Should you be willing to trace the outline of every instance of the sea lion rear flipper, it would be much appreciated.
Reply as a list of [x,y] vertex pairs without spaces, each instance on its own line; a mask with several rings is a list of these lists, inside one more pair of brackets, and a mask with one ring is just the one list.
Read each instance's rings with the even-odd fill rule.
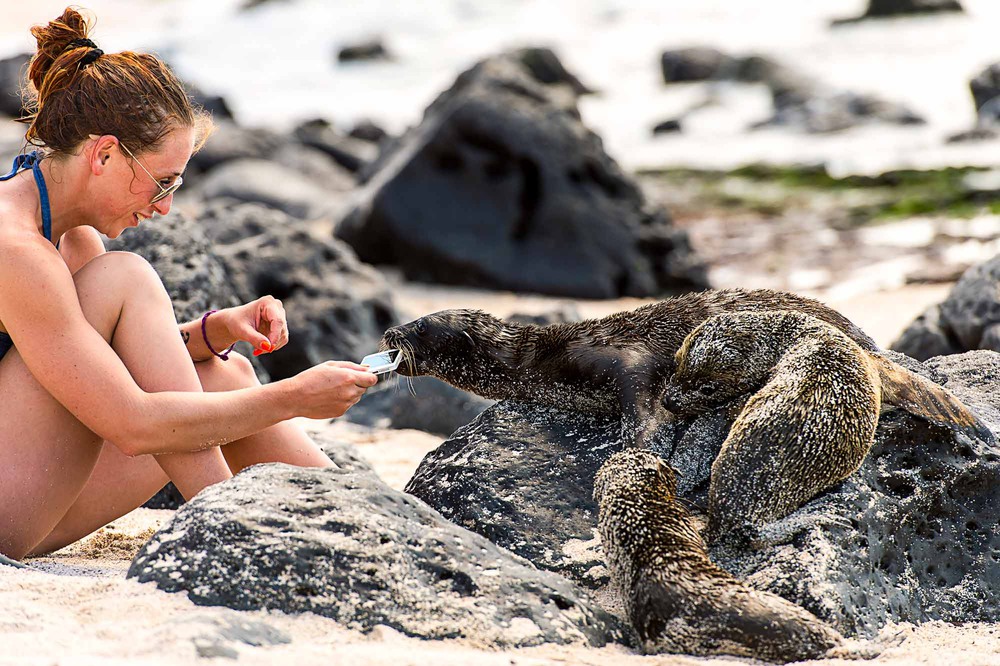
[[872,357],[878,371],[881,384],[883,403],[899,407],[912,414],[932,422],[965,432],[969,436],[988,443],[996,443],[994,433],[953,394],[943,387],[883,357]]

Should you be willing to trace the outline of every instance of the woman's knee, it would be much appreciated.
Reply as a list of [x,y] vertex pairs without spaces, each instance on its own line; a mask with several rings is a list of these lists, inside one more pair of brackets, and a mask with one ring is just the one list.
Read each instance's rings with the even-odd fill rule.
[[166,296],[166,292],[162,282],[152,265],[144,258],[134,253],[119,251],[111,251],[94,258],[73,275],[79,293],[91,287],[99,287],[102,292],[107,293],[110,287],[129,292],[140,290],[145,294],[150,295],[154,293]]
[[253,365],[247,358],[232,351],[226,361],[216,358],[196,363],[195,366],[204,391],[227,391],[254,386],[259,384]]
[[151,305],[172,309],[169,296],[155,270],[144,258],[130,252],[107,252],[91,260],[73,275],[79,300],[85,315],[92,325],[107,337],[113,332],[123,308],[128,301],[137,298],[145,305]]

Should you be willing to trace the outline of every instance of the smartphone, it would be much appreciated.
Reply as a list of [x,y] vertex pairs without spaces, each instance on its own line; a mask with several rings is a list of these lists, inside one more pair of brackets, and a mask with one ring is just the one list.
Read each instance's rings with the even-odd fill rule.
[[368,366],[368,371],[377,374],[384,374],[396,370],[400,364],[402,357],[401,351],[397,349],[392,349],[386,351],[368,355],[362,359],[361,364]]

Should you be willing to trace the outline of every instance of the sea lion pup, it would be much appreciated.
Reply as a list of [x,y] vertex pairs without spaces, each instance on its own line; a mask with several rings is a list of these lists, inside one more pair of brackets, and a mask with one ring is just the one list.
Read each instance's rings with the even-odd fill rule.
[[819,657],[842,640],[839,634],[807,611],[776,595],[751,589],[711,562],[705,545],[685,508],[675,499],[676,483],[673,471],[650,451],[632,448],[618,452],[609,458],[595,476],[593,497],[599,506],[598,527],[612,582],[624,604],[628,618],[639,635],[646,653],[668,652],[695,655],[727,654],[782,663]]
[[380,348],[401,348],[406,355],[397,372],[407,376],[431,375],[462,389],[490,399],[535,402],[583,412],[621,416],[623,441],[641,445],[665,417],[659,397],[675,366],[674,355],[687,335],[706,319],[720,312],[751,311],[783,309],[806,312],[842,330],[866,350],[878,351],[877,345],[860,329],[836,311],[815,300],[793,294],[768,290],[731,289],[690,293],[603,318],[541,326],[509,323],[477,310],[445,310],[385,331]]
[[735,400],[746,400],[713,464],[709,484],[709,521],[706,536],[710,543],[723,534],[739,534],[752,538],[756,528],[785,516],[822,491],[855,472],[872,446],[881,407],[890,404],[931,422],[954,428],[986,441],[994,439],[989,430],[949,391],[878,354],[868,352],[833,326],[801,312],[778,311],[717,314],[696,328],[686,339],[676,355],[677,368],[663,395],[668,408],[681,415],[690,415]]

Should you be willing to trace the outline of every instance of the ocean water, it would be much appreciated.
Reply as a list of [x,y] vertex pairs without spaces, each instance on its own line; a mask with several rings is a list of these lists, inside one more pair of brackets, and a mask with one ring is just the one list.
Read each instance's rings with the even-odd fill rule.
[[[580,100],[584,122],[602,136],[609,152],[628,169],[679,165],[724,168],[753,162],[824,163],[835,173],[872,173],[891,168],[1000,163],[1000,141],[945,145],[945,136],[971,127],[975,115],[966,82],[984,67],[1000,60],[1000,0],[963,0],[967,14],[874,21],[831,29],[830,19],[860,14],[866,0],[526,0],[367,0],[363,2],[316,0],[274,0],[249,11],[241,9],[242,0],[91,0],[87,6],[98,17],[94,38],[105,50],[148,49],[165,57],[183,77],[210,91],[225,95],[243,124],[287,128],[306,118],[324,117],[345,128],[366,117],[396,133],[418,122],[425,106],[475,60],[508,48],[529,45],[549,45],[584,82],[600,92]],[[768,116],[770,100],[762,86],[689,84],[667,87],[660,81],[659,56],[663,49],[706,44],[733,53],[759,52],[790,64],[834,88],[873,93],[906,104],[929,121],[922,127],[869,126],[817,137],[788,129],[746,130],[748,124]],[[19,5],[7,0],[0,9],[0,57],[33,48],[27,27],[58,15],[66,1],[37,0]],[[341,64],[335,60],[338,47],[379,36],[393,55],[391,61]],[[653,138],[650,127],[701,102],[710,90],[716,104],[686,117],[684,133]]]

